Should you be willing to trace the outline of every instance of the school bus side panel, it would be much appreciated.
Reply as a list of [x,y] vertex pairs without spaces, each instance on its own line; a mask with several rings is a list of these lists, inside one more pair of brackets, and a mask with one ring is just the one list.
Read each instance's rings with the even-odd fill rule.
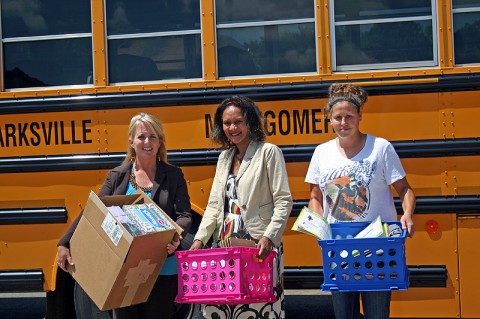
[[480,309],[477,291],[480,286],[480,276],[478,275],[479,269],[479,256],[478,242],[480,238],[480,215],[476,214],[473,215],[462,215],[458,217],[458,229],[459,237],[458,244],[459,264],[460,274],[458,278],[462,283],[460,288],[459,295],[461,299],[461,312],[462,318],[480,318]]
[[54,280],[55,268],[56,244],[70,223],[74,220],[86,203],[90,190],[98,190],[100,177],[104,176],[104,172],[98,171],[72,171],[70,172],[47,172],[3,174],[0,180],[0,189],[2,189],[2,199],[0,203],[0,208],[5,209],[11,208],[18,209],[60,207],[65,207],[68,214],[67,224],[59,223],[45,224],[1,225],[0,240],[0,246],[1,266],[2,270],[38,269],[42,268],[44,273],[44,290],[55,290]]
[[[406,291],[394,291],[392,296],[391,313],[392,317],[412,318],[417,317],[440,318],[444,317],[449,318],[454,318],[458,316],[460,312],[460,302],[458,293],[459,289],[458,274],[457,235],[456,214],[419,214],[414,217],[415,227],[415,233],[413,238],[407,238],[406,243],[406,258],[408,266],[425,265],[445,265],[448,271],[447,284],[445,288],[426,288],[422,287],[414,288],[410,288]],[[426,225],[431,219],[438,223],[439,229],[435,234],[431,234],[426,231]]]

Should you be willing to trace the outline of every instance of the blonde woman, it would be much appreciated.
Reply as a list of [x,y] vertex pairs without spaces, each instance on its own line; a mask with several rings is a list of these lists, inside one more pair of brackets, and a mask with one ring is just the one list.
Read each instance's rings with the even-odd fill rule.
[[[184,234],[189,231],[191,224],[190,201],[185,180],[181,170],[167,162],[167,152],[165,142],[165,136],[162,124],[158,119],[148,113],[140,113],[132,118],[129,126],[127,154],[123,164],[111,170],[108,174],[98,196],[117,195],[126,195],[135,193],[137,189],[141,189],[149,197],[180,226],[184,229]],[[178,288],[177,277],[177,260],[173,254],[180,244],[181,237],[173,239],[166,247],[169,254],[152,291],[147,301],[141,304],[115,309],[113,313],[115,319],[152,319],[162,318],[169,319],[173,313],[174,301]],[[75,306],[78,319],[103,318],[110,318],[110,313],[100,311],[77,283],[75,290]],[[67,271],[67,263],[73,265],[74,261],[70,255],[69,242],[81,216],[78,217],[58,243],[58,265],[62,270]]]

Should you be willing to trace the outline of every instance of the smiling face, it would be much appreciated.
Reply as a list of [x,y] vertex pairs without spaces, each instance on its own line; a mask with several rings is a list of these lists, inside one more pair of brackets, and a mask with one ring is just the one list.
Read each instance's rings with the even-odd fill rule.
[[332,108],[330,115],[330,120],[333,127],[336,133],[339,138],[345,138],[357,136],[360,132],[359,129],[359,125],[362,118],[361,110],[360,112],[357,111],[357,107],[353,104],[345,101],[342,101],[335,104]]
[[136,158],[142,160],[154,159],[156,162],[157,158],[157,154],[161,144],[161,142],[159,138],[153,129],[147,124],[140,121],[136,127],[134,137],[130,141],[131,145],[134,149]]
[[250,141],[250,137],[249,137],[246,123],[240,108],[233,105],[225,109],[222,115],[223,130],[226,135],[238,148],[242,148],[246,149]]

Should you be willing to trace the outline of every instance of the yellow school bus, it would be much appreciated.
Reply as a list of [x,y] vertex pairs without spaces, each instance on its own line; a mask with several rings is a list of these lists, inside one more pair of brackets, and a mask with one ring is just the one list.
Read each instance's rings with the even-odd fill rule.
[[[209,140],[215,107],[222,99],[234,95],[247,95],[258,103],[267,121],[268,141],[280,146],[286,159],[290,185],[295,202],[287,229],[291,228],[301,208],[308,204],[309,186],[303,181],[315,146],[335,137],[323,111],[328,87],[333,82],[351,82],[365,87],[369,94],[361,130],[390,140],[398,152],[417,197],[415,237],[406,240],[406,254],[410,277],[410,289],[393,293],[391,316],[401,318],[480,318],[480,309],[475,299],[480,280],[476,273],[477,243],[480,237],[480,130],[480,7],[479,0],[214,0],[150,0],[34,1],[0,0],[1,14],[0,177],[0,292],[25,291],[47,291],[47,318],[67,318],[69,277],[55,267],[56,243],[84,206],[91,190],[98,191],[108,170],[122,162],[127,146],[127,126],[132,115],[144,111],[154,114],[165,123],[169,162],[181,167],[187,180],[197,226],[206,205],[219,151]],[[287,230],[284,236],[285,258],[285,287],[319,289],[323,279],[321,251],[314,237]],[[402,214],[400,202],[396,199],[398,213]]]

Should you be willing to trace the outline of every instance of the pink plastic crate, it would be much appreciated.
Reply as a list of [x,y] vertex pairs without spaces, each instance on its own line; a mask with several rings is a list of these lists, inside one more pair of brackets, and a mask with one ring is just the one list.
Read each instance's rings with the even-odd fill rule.
[[264,302],[275,302],[273,288],[273,264],[276,253],[272,251],[270,255],[264,260],[259,260],[257,256],[260,249],[248,247],[227,247],[186,251],[175,252],[178,259],[178,294],[175,302],[183,303],[228,304],[246,304]]

